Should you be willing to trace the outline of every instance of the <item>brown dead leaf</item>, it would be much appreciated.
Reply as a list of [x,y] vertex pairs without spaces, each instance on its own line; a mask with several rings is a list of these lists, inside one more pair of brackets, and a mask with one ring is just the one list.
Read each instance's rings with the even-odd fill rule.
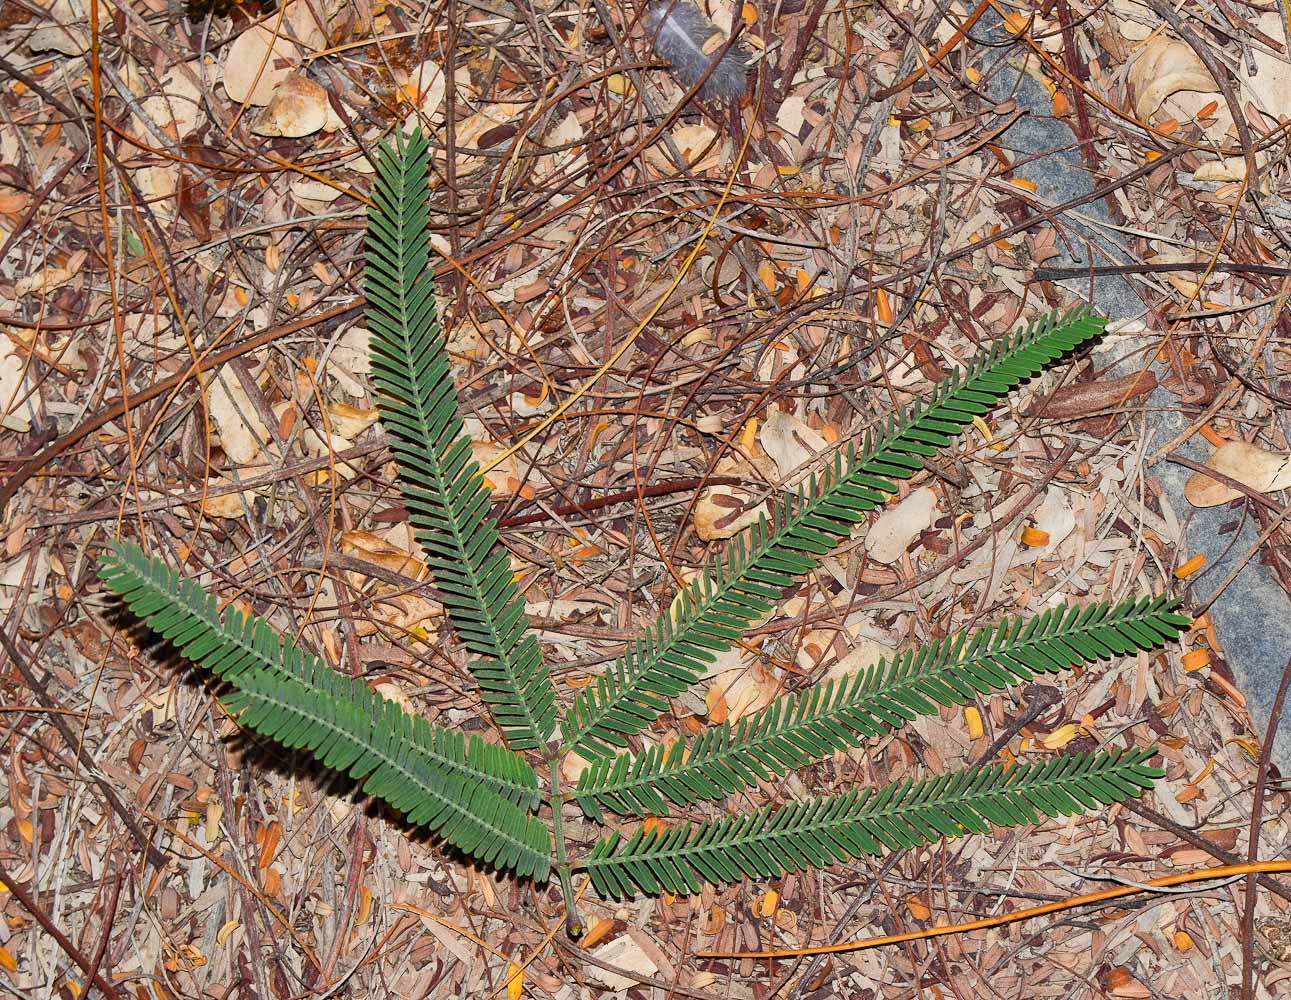
[[1168,96],[1181,91],[1197,92],[1209,94],[1218,93],[1218,85],[1190,46],[1182,41],[1163,35],[1159,35],[1148,42],[1129,70],[1128,81],[1134,86],[1136,94],[1135,112],[1139,121],[1146,122]]
[[216,427],[221,445],[231,461],[239,465],[250,464],[258,458],[264,445],[270,440],[270,433],[239,381],[229,373],[212,380],[208,388],[208,400],[211,418]]
[[707,488],[702,491],[696,504],[694,516],[696,533],[701,540],[708,541],[730,538],[757,522],[760,515],[768,513],[766,501],[751,507],[746,506],[750,498],[747,492],[734,487],[720,486]]
[[327,403],[327,410],[332,422],[333,429],[344,437],[352,439],[357,438],[366,429],[376,423],[379,417],[379,410],[374,407],[361,409],[342,402]]
[[295,46],[285,38],[275,37],[268,27],[258,24],[240,35],[229,47],[224,69],[223,81],[230,100],[239,104],[265,105],[269,103],[278,84],[288,76],[296,60]]
[[[1291,455],[1270,452],[1257,445],[1241,440],[1227,441],[1213,452],[1205,465],[1261,493],[1273,492],[1291,487]],[[1200,473],[1195,473],[1185,486],[1185,496],[1194,507],[1211,507],[1226,503],[1241,496],[1241,492]]]
[[28,407],[16,405],[24,394],[24,363],[22,358],[15,353],[13,344],[9,337],[0,335],[0,427],[25,433],[32,429]]
[[14,285],[14,298],[21,298],[34,293],[46,294],[72,280],[80,271],[88,256],[88,250],[79,250],[72,254],[64,265],[51,265],[19,279]]
[[865,536],[865,548],[871,558],[880,563],[888,564],[896,561],[911,543],[935,521],[937,506],[936,496],[931,488],[924,487],[914,491],[897,505],[885,511]]
[[759,442],[774,463],[780,479],[787,484],[802,478],[802,474],[794,476],[815,455],[826,449],[828,445],[823,436],[811,428],[803,420],[774,407],[759,432]]
[[394,544],[386,539],[366,531],[355,530],[344,532],[340,538],[340,548],[343,553],[355,556],[394,572],[417,579],[422,577],[426,567],[423,562],[411,552]]
[[626,990],[639,984],[640,980],[632,975],[650,978],[658,974],[658,967],[641,946],[629,935],[623,935],[598,948],[594,954],[599,961],[619,971],[614,971],[598,966],[589,966],[584,970],[587,976],[598,981],[613,990]]
[[283,79],[275,89],[267,107],[250,130],[255,134],[270,137],[301,138],[322,130],[327,123],[330,107],[326,91],[320,85],[300,74],[292,74]]

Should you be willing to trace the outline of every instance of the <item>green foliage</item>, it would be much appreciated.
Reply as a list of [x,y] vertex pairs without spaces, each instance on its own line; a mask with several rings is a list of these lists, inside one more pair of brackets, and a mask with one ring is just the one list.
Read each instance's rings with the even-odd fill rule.
[[[1034,678],[1159,646],[1190,623],[1165,596],[1063,607],[944,638],[784,698],[734,724],[714,725],[692,740],[632,752],[633,742],[757,620],[931,456],[1020,382],[1101,333],[1104,322],[1085,313],[1045,317],[948,379],[928,399],[888,421],[794,490],[696,579],[620,660],[579,694],[561,720],[549,671],[527,621],[460,415],[429,270],[427,141],[418,131],[382,148],[368,221],[366,287],[374,381],[404,500],[438,589],[505,746],[440,729],[333,669],[255,616],[219,610],[214,597],[132,545],[117,545],[104,558],[100,577],[140,621],[217,679],[223,704],[242,725],[351,777],[420,826],[471,857],[542,883],[555,866],[572,913],[571,871],[585,871],[605,896],[696,891],[703,882],[773,877],[786,872],[1073,813],[1142,794],[1162,772],[1148,764],[1152,750],[1089,752],[1009,768],[990,766],[760,809],[748,814],[603,838],[583,860],[567,860],[562,809],[575,800],[590,817],[663,815],[751,789],[940,711]],[[573,790],[561,789],[559,761],[573,751],[590,761]],[[540,756],[551,771],[545,787],[522,753]]]
[[456,847],[519,873],[545,879],[550,864],[550,838],[544,825],[526,813],[540,802],[537,775],[522,758],[500,747],[434,726],[375,693],[359,681],[342,675],[258,618],[229,608],[221,615],[213,597],[169,569],[160,559],[148,559],[135,545],[116,545],[102,560],[100,578],[153,633],[168,640],[182,656],[210,671],[235,690],[223,700],[241,723],[288,747],[308,750],[326,766],[366,780],[363,790],[384,800]]
[[679,806],[717,799],[773,779],[937,711],[938,706],[969,705],[976,698],[1049,673],[1154,646],[1175,636],[1190,620],[1171,612],[1174,603],[1160,597],[1124,602],[1058,606],[1032,619],[1008,619],[976,633],[952,635],[877,663],[837,682],[827,680],[804,692],[783,697],[738,722],[711,727],[693,741],[594,761],[581,773],[575,796],[589,816],[603,821],[602,806],[626,815],[662,815],[668,810],[664,797]]
[[1074,754],[1031,765],[978,767],[947,775],[848,792],[839,796],[813,799],[702,824],[684,824],[665,831],[641,829],[625,842],[618,832],[600,841],[582,866],[587,870],[597,891],[608,897],[630,895],[637,889],[647,892],[697,893],[703,881],[726,883],[745,877],[763,878],[933,842],[939,838],[990,832],[990,824],[1009,826],[1038,823],[1043,816],[1064,816],[1139,795],[1165,772],[1146,764],[1153,750]]
[[748,540],[736,539],[723,558],[686,587],[679,610],[665,613],[614,667],[579,694],[564,725],[565,740],[587,758],[610,756],[666,709],[668,698],[678,695],[702,676],[718,654],[731,646],[756,619],[772,607],[783,591],[808,571],[876,507],[922,467],[922,459],[932,455],[1001,396],[1057,358],[1103,332],[1104,320],[1078,313],[1064,319],[1051,315],[998,345],[965,372],[953,375],[928,399],[901,416],[890,417],[878,433],[868,437],[861,449],[836,456],[828,470],[785,495],[772,525],[761,519]]
[[372,197],[376,209],[369,214],[365,288],[373,372],[383,423],[399,468],[402,495],[448,615],[468,651],[478,658],[470,667],[497,722],[514,750],[531,750],[545,746],[556,724],[555,693],[536,640],[529,633],[507,555],[500,544],[488,497],[462,425],[429,271],[427,141],[419,129],[379,159]]

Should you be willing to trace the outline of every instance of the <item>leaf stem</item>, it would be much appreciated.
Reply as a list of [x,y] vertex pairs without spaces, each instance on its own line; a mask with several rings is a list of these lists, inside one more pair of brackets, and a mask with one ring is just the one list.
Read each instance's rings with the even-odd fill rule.
[[563,808],[567,799],[561,788],[560,763],[562,754],[555,750],[548,759],[550,774],[550,802],[552,813],[552,831],[555,843],[556,869],[566,909],[566,932],[569,937],[576,940],[584,934],[585,926],[577,909],[577,902],[570,873],[571,867],[567,855],[563,823]]

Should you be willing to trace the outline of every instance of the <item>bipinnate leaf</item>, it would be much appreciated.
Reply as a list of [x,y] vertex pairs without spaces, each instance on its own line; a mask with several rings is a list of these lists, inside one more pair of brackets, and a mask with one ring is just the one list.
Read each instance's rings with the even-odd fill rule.
[[667,708],[667,700],[686,690],[759,616],[771,609],[786,589],[817,565],[868,513],[897,491],[896,481],[908,479],[978,415],[988,411],[1000,397],[1051,362],[1099,335],[1106,324],[1103,320],[1078,310],[1063,317],[1051,314],[994,347],[968,369],[951,375],[932,395],[902,414],[893,416],[857,450],[839,454],[825,470],[786,495],[771,523],[764,519],[728,546],[725,553],[686,587],[673,606],[609,670],[582,689],[563,725],[566,742],[588,759],[611,756]]
[[617,899],[640,892],[696,894],[705,882],[724,884],[747,878],[771,878],[810,867],[821,868],[867,855],[932,843],[940,838],[989,833],[992,825],[1006,827],[1039,823],[1043,817],[1072,816],[1098,806],[1137,797],[1165,772],[1148,764],[1154,749],[1071,754],[1028,765],[975,767],[951,774],[850,791],[841,795],[764,808],[706,823],[684,823],[665,830],[643,827],[627,840],[617,833],[600,841],[582,864],[600,895]]
[[451,622],[473,659],[469,666],[485,700],[513,750],[542,748],[554,732],[557,708],[549,672],[528,624],[505,549],[501,546],[487,491],[463,429],[441,324],[437,315],[428,231],[428,144],[420,129],[381,147],[368,217],[365,286],[373,379],[378,388],[381,419],[398,466],[401,493]]
[[939,707],[972,704],[976,698],[1070,668],[1151,649],[1175,638],[1192,620],[1173,611],[1178,602],[1161,596],[1128,601],[1056,606],[1035,617],[1007,619],[975,632],[953,634],[877,662],[854,674],[784,697],[733,725],[725,722],[704,731],[692,740],[592,761],[580,774],[575,794],[585,813],[601,820],[603,807],[625,815],[666,815],[669,802],[683,807],[748,789],[892,731],[921,716],[935,715]]

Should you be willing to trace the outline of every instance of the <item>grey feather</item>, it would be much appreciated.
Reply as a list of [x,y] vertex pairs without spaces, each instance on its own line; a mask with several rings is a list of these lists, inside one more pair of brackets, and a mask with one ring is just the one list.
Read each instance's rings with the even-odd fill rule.
[[711,65],[716,64],[698,92],[701,100],[736,101],[746,93],[748,81],[749,53],[740,44],[733,45],[717,60],[726,41],[720,31],[699,8],[687,0],[651,0],[644,16],[645,30],[657,55],[668,64],[677,83],[688,91],[698,82]]

